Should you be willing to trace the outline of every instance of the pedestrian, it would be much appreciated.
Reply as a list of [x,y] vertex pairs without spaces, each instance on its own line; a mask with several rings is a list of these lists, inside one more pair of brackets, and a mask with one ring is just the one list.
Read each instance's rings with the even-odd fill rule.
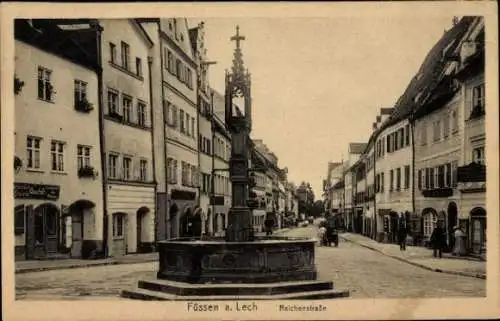
[[466,250],[465,241],[466,235],[465,233],[460,226],[455,226],[454,229],[454,233],[455,243],[453,248],[452,255],[457,256],[461,256],[466,254]]
[[433,256],[436,257],[439,255],[439,258],[442,258],[442,252],[446,245],[446,238],[445,231],[443,227],[441,222],[438,222],[437,226],[434,229],[431,236],[430,242],[433,249]]
[[406,224],[405,224],[403,220],[400,224],[398,231],[398,243],[400,246],[400,250],[402,251],[406,251],[406,238],[408,233],[407,232]]
[[321,246],[325,246],[326,244],[326,230],[327,230],[324,224],[320,224],[319,230],[318,231],[318,235],[319,241]]

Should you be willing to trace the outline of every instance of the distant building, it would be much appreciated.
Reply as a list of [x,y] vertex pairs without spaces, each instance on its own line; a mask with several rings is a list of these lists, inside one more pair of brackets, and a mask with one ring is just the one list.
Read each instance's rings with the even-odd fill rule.
[[362,216],[360,216],[362,212],[356,209],[356,189],[357,185],[356,170],[354,166],[360,158],[366,147],[366,143],[350,143],[348,149],[348,154],[345,166],[344,177],[344,197],[345,219],[345,225],[349,232],[350,231],[360,232],[362,228]]
[[[15,260],[50,258],[95,258],[104,255],[103,238],[104,212],[101,163],[101,152],[99,120],[98,71],[100,67],[96,45],[100,30],[96,25],[87,23],[78,30],[67,30],[50,20],[31,20],[17,19],[14,26],[15,36],[15,78],[24,84],[15,96],[15,138],[14,214]],[[83,39],[90,39],[89,43],[94,45],[87,46]]]

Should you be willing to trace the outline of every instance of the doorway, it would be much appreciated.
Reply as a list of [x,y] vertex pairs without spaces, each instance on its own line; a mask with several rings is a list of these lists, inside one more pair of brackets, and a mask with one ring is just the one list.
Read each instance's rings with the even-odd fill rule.
[[474,254],[484,254],[486,251],[486,212],[482,207],[478,207],[473,209],[470,213],[471,221],[471,233],[470,237],[471,241],[471,249]]
[[456,227],[458,223],[458,212],[457,205],[453,202],[452,202],[448,205],[447,216],[447,231],[449,250],[453,249],[455,244],[454,229],[455,225]]
[[34,211],[34,226],[35,256],[45,256],[56,253],[58,249],[59,231],[59,209],[54,204],[46,203],[37,207]]
[[142,242],[143,236],[142,229],[143,225],[142,223],[145,217],[149,212],[150,211],[148,207],[144,206],[137,210],[136,217],[136,252],[141,252],[142,248]]

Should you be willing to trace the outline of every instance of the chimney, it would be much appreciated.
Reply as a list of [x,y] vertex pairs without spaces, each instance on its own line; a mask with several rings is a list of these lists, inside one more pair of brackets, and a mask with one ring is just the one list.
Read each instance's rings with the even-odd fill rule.
[[372,125],[373,130],[375,131],[377,128],[377,123],[374,122]]
[[453,26],[456,26],[458,24],[459,20],[460,19],[456,16],[454,16],[452,22]]

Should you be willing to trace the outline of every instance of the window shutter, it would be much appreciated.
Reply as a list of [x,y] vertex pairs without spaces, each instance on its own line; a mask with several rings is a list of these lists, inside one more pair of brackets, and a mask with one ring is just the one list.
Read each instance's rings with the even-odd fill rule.
[[14,208],[14,220],[15,230],[14,228],[15,235],[20,235],[24,233],[25,227],[25,209],[24,205],[19,205]]

